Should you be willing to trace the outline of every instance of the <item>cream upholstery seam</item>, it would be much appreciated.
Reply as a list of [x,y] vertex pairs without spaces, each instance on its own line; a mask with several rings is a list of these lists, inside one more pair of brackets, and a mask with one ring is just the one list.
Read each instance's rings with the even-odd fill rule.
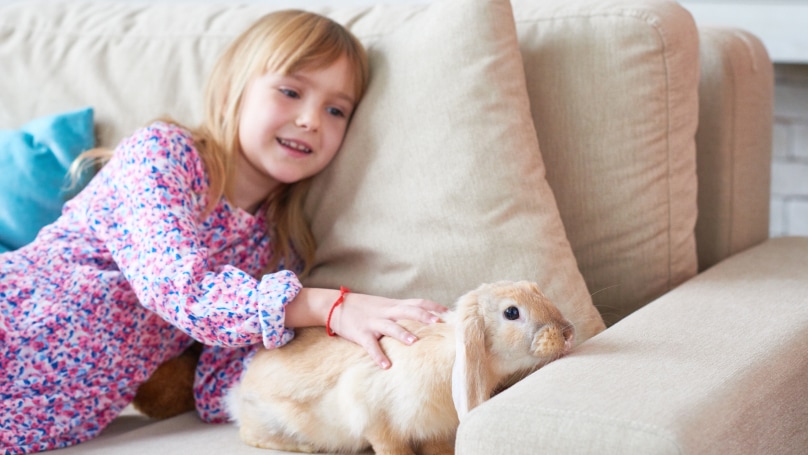
[[730,173],[729,178],[729,196],[728,211],[727,242],[726,246],[728,250],[723,253],[723,257],[728,257],[734,249],[733,232],[735,209],[735,205],[737,201],[735,192],[737,171],[736,166],[737,161],[736,156],[736,137],[738,117],[736,109],[736,105],[737,87],[738,83],[735,62],[736,59],[732,58],[729,62],[730,68],[729,83],[728,91],[730,91],[730,105],[729,109],[732,117],[730,125],[729,148]]

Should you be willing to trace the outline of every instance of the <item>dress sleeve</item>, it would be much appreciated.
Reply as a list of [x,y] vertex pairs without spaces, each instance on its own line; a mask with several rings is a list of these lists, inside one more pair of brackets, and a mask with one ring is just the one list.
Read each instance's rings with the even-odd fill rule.
[[285,305],[295,298],[301,287],[299,280],[292,271],[280,271],[257,280],[238,268],[227,266],[212,269],[199,232],[204,200],[200,195],[207,189],[201,161],[187,132],[176,127],[163,124],[141,130],[118,147],[113,157],[96,178],[101,177],[90,211],[92,229],[109,250],[114,260],[136,294],[140,303],[203,344],[238,347],[261,343],[268,348],[283,345],[293,337],[293,331],[285,327]]

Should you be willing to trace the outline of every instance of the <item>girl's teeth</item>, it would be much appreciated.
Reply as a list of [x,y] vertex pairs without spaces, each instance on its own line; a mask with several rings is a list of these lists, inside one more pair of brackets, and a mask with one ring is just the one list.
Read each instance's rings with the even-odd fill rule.
[[282,145],[304,152],[308,153],[312,150],[302,145],[281,139],[279,141]]

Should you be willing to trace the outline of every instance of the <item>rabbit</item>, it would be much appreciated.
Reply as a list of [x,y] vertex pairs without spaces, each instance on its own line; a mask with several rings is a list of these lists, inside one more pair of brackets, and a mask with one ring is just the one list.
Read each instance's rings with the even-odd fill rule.
[[459,298],[455,310],[440,314],[443,322],[432,324],[402,321],[403,325],[420,339],[412,345],[406,346],[393,339],[383,337],[380,342],[393,364],[388,370],[380,369],[359,345],[338,337],[329,337],[322,328],[296,329],[296,338],[282,348],[258,351],[247,367],[240,382],[229,391],[226,400],[229,414],[239,427],[240,438],[247,444],[277,450],[303,452],[357,452],[372,447],[376,454],[451,454],[454,450],[454,436],[460,421],[469,411],[489,398],[497,386],[519,373],[525,375],[568,352],[573,345],[574,328],[535,284],[527,281],[511,282],[501,281],[483,285]]

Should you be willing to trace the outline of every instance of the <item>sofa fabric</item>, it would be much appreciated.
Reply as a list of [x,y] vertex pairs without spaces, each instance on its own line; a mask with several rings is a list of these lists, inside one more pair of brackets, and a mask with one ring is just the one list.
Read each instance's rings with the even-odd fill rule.
[[51,452],[55,455],[149,455],[189,454],[200,455],[204,454],[219,455],[264,455],[295,454],[292,452],[281,452],[251,447],[239,441],[238,428],[233,425],[214,425],[202,423],[193,411],[162,421],[152,421],[131,411],[121,416],[108,427],[100,437],[74,446]]
[[[0,127],[7,128],[24,124],[28,119],[85,106],[94,107],[98,147],[114,147],[122,139],[158,117],[168,116],[196,125],[202,118],[202,86],[216,56],[239,30],[243,29],[262,12],[256,7],[228,8],[222,5],[167,4],[162,8],[144,3],[68,1],[12,3],[3,7],[0,17],[0,60],[6,63],[0,77]],[[210,16],[217,11],[224,14]]]
[[699,270],[704,270],[731,255],[759,243],[769,236],[772,130],[774,75],[765,47],[758,38],[743,30],[703,26],[699,29],[701,73],[699,92],[699,126],[696,136],[698,147],[699,190],[698,197],[699,215],[695,230],[698,247]]

